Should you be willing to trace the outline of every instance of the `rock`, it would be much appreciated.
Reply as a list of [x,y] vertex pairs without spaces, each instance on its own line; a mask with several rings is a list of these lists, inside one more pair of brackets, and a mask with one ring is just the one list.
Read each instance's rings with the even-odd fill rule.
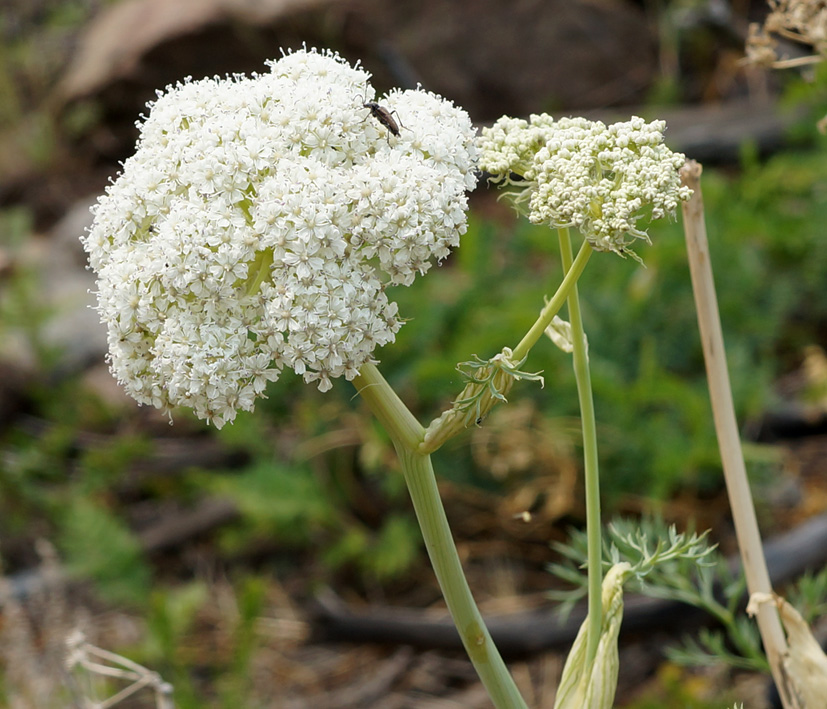
[[[177,43],[178,49],[187,49],[186,41],[191,36],[221,26],[230,34],[234,25],[242,24],[251,27],[267,26],[319,5],[331,5],[330,0],[175,0],[129,0],[112,6],[98,15],[86,32],[76,57],[59,87],[59,94],[69,99],[97,94],[119,80],[136,80],[139,74],[153,63],[152,53],[168,43]],[[202,55],[203,67],[213,64],[216,57],[223,58],[228,49],[219,45]],[[172,80],[183,78],[183,74],[166,80],[155,88],[161,88]],[[220,73],[230,71],[229,67],[215,69]],[[234,44],[233,38],[228,36],[228,44]]]
[[107,348],[105,329],[93,307],[96,301],[94,294],[95,284],[94,275],[86,269],[86,257],[79,239],[92,221],[90,207],[94,200],[88,199],[75,204],[52,230],[46,243],[41,245],[38,270],[42,275],[43,295],[51,314],[43,328],[42,335],[44,344],[59,353],[57,365],[58,369],[67,372],[80,371],[96,361],[103,361]]

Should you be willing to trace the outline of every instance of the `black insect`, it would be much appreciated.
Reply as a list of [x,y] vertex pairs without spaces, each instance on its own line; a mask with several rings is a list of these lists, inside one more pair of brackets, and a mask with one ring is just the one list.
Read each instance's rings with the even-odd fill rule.
[[370,101],[363,103],[363,107],[369,109],[373,117],[388,129],[390,133],[397,137],[400,135],[399,126],[401,122],[397,123],[398,115],[396,120],[392,117],[397,111],[390,111],[376,102]]
[[[363,107],[369,109],[370,113],[368,117],[372,116],[388,130],[389,134],[393,134],[397,138],[400,134],[400,126],[404,127],[396,111],[390,111],[385,107],[374,101],[367,101],[365,96],[363,100]],[[396,119],[393,118],[394,114],[396,114]]]

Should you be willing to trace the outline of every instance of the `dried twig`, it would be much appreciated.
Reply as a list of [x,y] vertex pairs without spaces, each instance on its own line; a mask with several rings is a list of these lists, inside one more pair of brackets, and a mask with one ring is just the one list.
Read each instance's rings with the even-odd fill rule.
[[[682,205],[691,276],[707,373],[714,419],[735,530],[749,592],[772,593],[771,586],[745,466],[733,403],[708,245],[700,184],[701,165],[690,160],[682,170],[683,183],[693,189],[693,197]],[[765,603],[758,611],[757,621],[771,670],[785,709],[798,709],[799,705],[783,664],[783,656],[787,649],[785,637],[776,609]]]
[[103,701],[96,701],[86,698],[88,709],[110,709],[147,686],[155,692],[156,709],[174,709],[172,698],[172,686],[163,680],[160,675],[124,657],[90,644],[80,630],[76,629],[66,638],[67,654],[66,663],[69,670],[81,669],[93,676],[109,677],[124,680],[131,683]]

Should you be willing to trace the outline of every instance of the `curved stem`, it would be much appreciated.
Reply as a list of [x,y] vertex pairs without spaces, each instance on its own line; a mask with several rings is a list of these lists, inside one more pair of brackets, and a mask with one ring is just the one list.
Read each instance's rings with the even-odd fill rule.
[[410,450],[416,449],[424,439],[425,429],[404,404],[374,364],[368,363],[362,366],[359,375],[352,381],[357,391],[368,404],[374,414],[395,442]]
[[467,652],[495,707],[499,709],[525,709],[526,705],[493,641],[474,600],[465,578],[439,494],[431,462],[430,455],[421,455],[397,445],[403,471],[431,562],[449,611]]
[[373,364],[363,366],[354,384],[373,412],[388,432],[394,443],[430,559],[449,611],[471,661],[497,709],[527,709],[525,704],[493,641],[474,600],[464,575],[439,494],[430,456],[415,451],[423,440],[425,431]]
[[528,355],[529,351],[543,335],[545,330],[571,293],[575,289],[576,283],[583,271],[593,251],[591,246],[585,239],[576,259],[571,263],[571,253],[569,257],[569,265],[564,278],[553,297],[548,302],[541,312],[540,316],[513,351],[514,361],[518,362]]
[[[602,618],[602,553],[599,484],[596,427],[587,348],[580,307],[578,291],[575,283],[571,288],[568,298],[568,307],[572,330],[573,362],[581,414],[583,437],[588,559],[588,634],[586,658],[587,664],[591,664],[596,654],[600,637]],[[572,244],[568,229],[558,229],[561,258],[566,275],[565,282],[573,270]],[[587,243],[585,241],[578,258],[582,255]]]

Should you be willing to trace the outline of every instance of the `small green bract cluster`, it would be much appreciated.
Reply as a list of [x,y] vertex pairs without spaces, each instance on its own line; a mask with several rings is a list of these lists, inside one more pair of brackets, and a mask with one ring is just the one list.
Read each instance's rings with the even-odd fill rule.
[[516,200],[518,204],[528,203],[528,215],[531,222],[558,228],[576,227],[596,250],[625,254],[635,239],[650,240],[640,222],[673,215],[679,203],[689,198],[692,190],[681,185],[678,171],[685,161],[685,155],[673,152],[663,144],[664,121],[647,122],[639,117],[607,126],[601,122],[577,118],[555,119],[543,114],[531,116],[529,121],[507,117],[500,118],[492,127],[483,130],[480,140],[481,168],[491,174],[494,181],[503,182],[517,189]]

